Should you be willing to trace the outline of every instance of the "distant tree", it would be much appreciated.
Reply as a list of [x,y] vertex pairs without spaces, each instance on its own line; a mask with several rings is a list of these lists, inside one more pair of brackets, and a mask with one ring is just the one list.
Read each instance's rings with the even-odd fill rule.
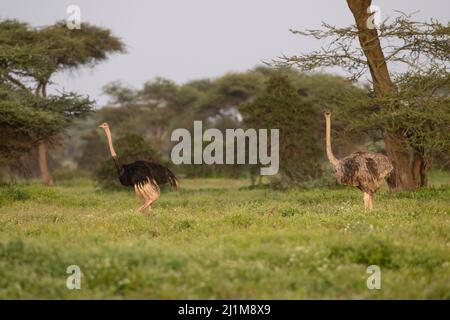
[[[120,82],[114,82],[104,86],[104,92],[110,97],[107,106],[98,110],[91,120],[85,123],[85,128],[72,133],[77,136],[83,132],[84,147],[78,148],[89,157],[105,157],[99,148],[95,147],[99,141],[97,135],[91,133],[93,123],[108,122],[116,135],[120,137],[130,133],[134,133],[150,141],[153,147],[167,157],[175,143],[170,141],[170,134],[174,128],[185,128],[192,130],[193,120],[202,120],[204,130],[213,127],[225,132],[226,128],[244,128],[241,104],[250,102],[266,90],[265,82],[274,74],[280,74],[279,70],[264,66],[259,66],[253,70],[242,73],[227,74],[216,79],[193,80],[182,85],[178,85],[168,79],[158,78],[149,81],[140,89],[134,89]],[[324,107],[335,108],[357,104],[362,100],[368,98],[367,90],[357,87],[344,78],[322,74],[304,74],[292,69],[282,71],[288,78],[297,96],[302,99],[302,103],[309,103],[314,112],[320,113]],[[218,176],[238,177],[247,176],[250,168],[242,165],[183,165],[178,168],[179,172],[191,177],[202,176]],[[339,135],[340,140],[337,154],[347,154],[357,146],[366,142],[367,138],[358,133],[354,135]],[[323,137],[316,140],[324,158],[324,127],[321,116],[312,124]],[[336,121],[334,127],[339,134],[345,127],[343,122]],[[81,169],[85,165],[78,162]],[[255,173],[259,171],[252,167]]]
[[80,156],[76,160],[79,169],[91,174],[93,174],[102,164],[105,159],[108,155],[107,151],[104,147],[104,141],[97,130],[92,130],[87,134],[82,137],[83,142],[85,142],[81,145]]
[[198,111],[198,116],[204,120],[219,120],[225,118],[231,118],[231,120],[238,120],[238,106],[242,103],[247,102],[263,89],[265,79],[263,75],[257,72],[251,72],[239,73],[229,73],[215,80],[211,85],[206,95],[199,104]]
[[322,153],[318,143],[321,128],[318,124],[318,114],[314,111],[311,101],[299,95],[288,76],[282,73],[272,73],[267,83],[265,89],[255,97],[254,101],[240,105],[239,109],[243,116],[245,125],[251,128],[264,128],[271,129],[276,128],[280,129],[280,140],[279,144],[280,160],[280,171],[283,184],[288,186],[298,184],[299,182],[319,177],[322,171],[321,166]]
[[121,81],[114,81],[105,85],[104,85],[102,89],[103,93],[109,97],[108,105],[113,106],[120,106],[124,104],[132,102],[136,97],[136,92]]
[[154,146],[163,152],[168,152],[170,133],[173,126],[179,121],[184,122],[186,118],[187,111],[198,98],[200,94],[198,90],[189,86],[179,86],[172,81],[159,77],[151,81],[146,82],[142,89],[136,90],[132,89],[121,83],[117,82],[109,84],[104,87],[104,92],[110,97],[108,105],[99,112],[99,122],[104,121],[108,122],[118,134],[123,135],[128,132],[132,132],[143,136],[151,140]]
[[50,139],[55,136],[74,119],[84,115],[91,109],[93,103],[89,99],[78,96],[72,93],[64,94],[57,96],[42,97],[33,95],[29,91],[14,87],[7,83],[0,82],[0,167],[9,168],[8,172],[23,171],[23,167],[20,159],[34,148],[38,141]]
[[[346,0],[357,25],[340,28],[324,23],[322,30],[292,31],[295,33],[329,43],[308,54],[281,58],[280,65],[295,65],[305,72],[325,67],[340,67],[346,71],[352,80],[360,79],[368,70],[371,80],[371,99],[361,103],[357,109],[355,105],[339,110],[349,123],[346,129],[369,133],[374,137],[383,139],[387,153],[395,168],[391,186],[392,191],[414,190],[427,184],[427,177],[433,155],[440,152],[448,152],[448,135],[437,134],[434,138],[433,131],[448,132],[449,122],[448,98],[439,93],[448,87],[448,74],[450,51],[450,27],[437,21],[421,22],[413,21],[409,15],[401,14],[390,22],[386,20],[377,28],[373,23],[373,15],[370,11],[371,0]],[[395,68],[406,72],[397,75],[391,71]],[[355,41],[359,42],[359,47],[355,46]],[[432,144],[425,141],[435,140]],[[430,78],[436,80],[429,83]]]
[[[0,22],[0,45],[2,49],[0,56],[0,78],[4,82],[21,89],[30,91],[36,95],[46,98],[47,94],[47,87],[51,82],[52,76],[57,72],[68,69],[76,69],[86,65],[93,65],[106,59],[110,53],[124,52],[124,45],[119,39],[111,35],[109,30],[86,24],[82,24],[80,29],[71,30],[66,27],[65,22],[59,22],[54,25],[38,29],[31,28],[26,24],[15,21],[8,20]],[[47,163],[47,144],[52,136],[38,141],[39,158],[39,164],[43,181],[48,185],[52,184],[52,178]],[[60,132],[66,127],[62,127],[59,131]]]

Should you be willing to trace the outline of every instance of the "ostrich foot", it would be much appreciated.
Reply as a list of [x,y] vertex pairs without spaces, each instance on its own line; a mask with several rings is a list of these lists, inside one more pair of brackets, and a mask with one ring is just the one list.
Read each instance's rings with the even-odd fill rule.
[[149,201],[147,202],[137,210],[140,212],[144,212],[147,209],[151,210],[151,206],[153,202],[154,201]]
[[149,202],[145,202],[144,204],[137,209],[136,210],[137,212],[141,212],[145,211],[146,208],[150,207],[151,203],[150,204],[149,206],[148,203]]

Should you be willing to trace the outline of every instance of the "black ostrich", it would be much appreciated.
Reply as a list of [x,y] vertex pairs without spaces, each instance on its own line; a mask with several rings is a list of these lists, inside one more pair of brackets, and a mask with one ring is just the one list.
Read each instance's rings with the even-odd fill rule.
[[151,208],[152,203],[154,203],[160,194],[160,185],[169,184],[174,189],[178,191],[179,189],[179,183],[176,177],[167,167],[154,163],[146,161],[138,161],[128,164],[121,164],[121,163],[113,147],[110,129],[107,123],[103,123],[98,127],[104,129],[108,142],[110,153],[115,163],[120,183],[125,186],[134,186],[135,193],[145,202],[137,211],[143,211],[148,208]]
[[331,112],[325,110],[324,114],[326,122],[326,145],[327,157],[334,168],[337,181],[340,184],[354,186],[364,192],[364,200],[365,208],[371,210],[373,207],[373,196],[379,189],[384,179],[389,177],[393,170],[393,166],[387,156],[379,153],[357,151],[344,158],[340,159],[335,158],[331,146]]

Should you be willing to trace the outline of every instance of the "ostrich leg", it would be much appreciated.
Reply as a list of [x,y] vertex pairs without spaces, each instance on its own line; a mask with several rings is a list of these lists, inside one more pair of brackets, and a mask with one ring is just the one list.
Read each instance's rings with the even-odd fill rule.
[[373,208],[373,194],[368,193],[364,192],[364,201],[365,209],[368,210],[372,210]]
[[364,205],[366,210],[370,209],[370,200],[371,196],[368,193],[364,192]]
[[147,198],[144,192],[143,191],[143,187],[139,184],[135,184],[137,185],[134,185],[135,192],[139,197],[140,198],[144,201],[144,204],[136,210],[139,212],[141,212],[142,211],[144,207],[147,202]]
[[373,208],[373,194],[369,194],[369,210],[372,210]]
[[155,202],[159,195],[157,195],[147,201],[142,208],[141,212],[142,211],[143,211],[148,208],[151,209],[151,205]]
[[151,205],[156,201],[160,194],[160,190],[158,184],[157,186],[156,182],[152,181],[149,180],[143,187],[142,189],[145,196],[146,201],[144,205],[140,208],[140,211],[143,211],[148,208],[151,208]]

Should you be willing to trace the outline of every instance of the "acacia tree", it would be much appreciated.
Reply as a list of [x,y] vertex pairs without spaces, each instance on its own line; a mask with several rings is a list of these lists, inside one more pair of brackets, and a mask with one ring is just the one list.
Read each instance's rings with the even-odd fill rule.
[[[106,59],[109,53],[124,51],[124,44],[116,37],[112,36],[109,30],[83,23],[80,29],[69,30],[63,21],[54,25],[38,29],[31,28],[26,24],[15,21],[7,20],[0,23],[0,44],[2,51],[0,58],[0,76],[3,81],[17,88],[33,92],[36,96],[46,98],[48,85],[51,84],[51,78],[57,72],[68,69],[76,69],[86,65],[93,65]],[[39,165],[43,181],[50,186],[53,182],[47,163],[47,145],[54,136],[38,141]]]
[[[295,65],[308,72],[321,67],[340,67],[346,71],[351,79],[358,80],[369,71],[372,88],[372,98],[361,105],[359,111],[352,108],[341,110],[342,116],[346,116],[349,123],[348,130],[352,129],[375,133],[382,136],[387,153],[395,168],[390,187],[392,191],[414,190],[427,184],[427,176],[433,154],[439,151],[448,150],[449,144],[447,132],[450,124],[448,105],[448,96],[439,93],[449,86],[448,74],[450,46],[450,27],[434,20],[427,22],[412,21],[411,15],[401,14],[390,22],[386,18],[380,26],[374,28],[372,23],[373,15],[370,10],[371,0],[346,0],[357,25],[340,28],[323,23],[323,29],[319,30],[291,31],[298,34],[329,42],[319,50],[307,54],[280,58],[279,64]],[[389,70],[404,70],[404,73],[395,73]],[[433,82],[426,82],[432,78]]]
[[198,98],[197,93],[190,90],[185,86],[179,86],[174,82],[164,78],[158,77],[145,83],[141,89],[135,90],[117,81],[106,85],[103,89],[104,93],[110,97],[107,105],[99,111],[98,118],[111,124],[114,128],[115,135],[122,136],[131,132],[145,136],[152,141],[152,145],[165,153],[169,151],[167,143],[173,125],[181,118],[186,118],[185,111],[191,106],[191,102]]
[[26,90],[16,88],[7,83],[2,82],[0,78],[0,167],[10,174],[19,171],[23,171],[24,167],[20,159],[34,148],[40,140],[44,140],[56,135],[74,119],[84,115],[92,109],[93,102],[86,98],[77,95],[73,93],[66,93],[59,96],[39,97]]

